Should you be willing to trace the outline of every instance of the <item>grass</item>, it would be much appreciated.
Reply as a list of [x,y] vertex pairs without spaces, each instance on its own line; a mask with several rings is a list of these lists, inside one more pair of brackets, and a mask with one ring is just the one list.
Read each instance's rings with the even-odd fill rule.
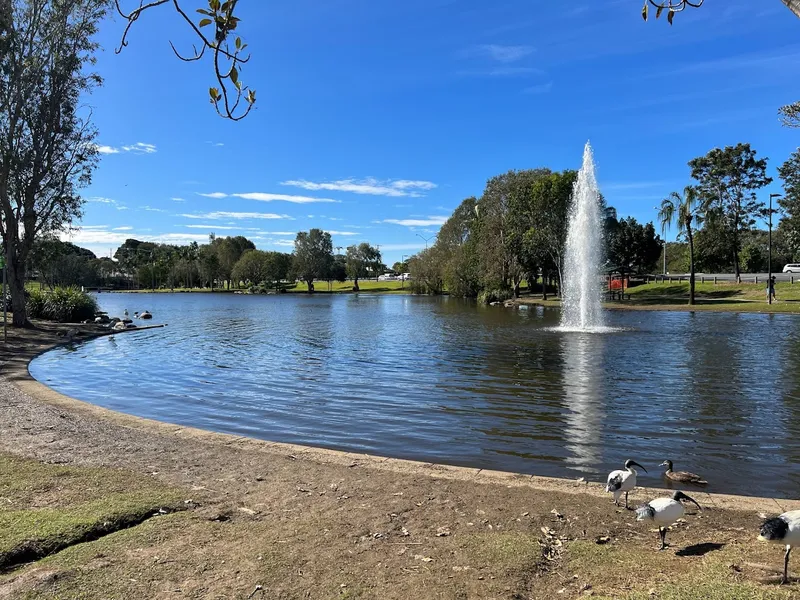
[[162,509],[174,510],[183,506],[179,493],[149,478],[120,470],[49,465],[0,453],[0,570],[50,554],[77,543],[98,538],[108,533],[140,523]]
[[[410,282],[390,281],[359,280],[360,292],[379,293],[410,293]],[[352,292],[353,284],[352,280],[344,282],[332,282],[330,290],[327,282],[315,282],[315,293],[343,293]],[[117,290],[114,292],[134,293],[211,293],[211,288],[177,288],[169,289],[170,288],[152,290],[148,289],[132,290]],[[285,288],[287,293],[308,293],[306,282],[297,282],[296,284]],[[235,288],[231,290],[223,288],[215,288],[214,293],[232,293],[236,291],[245,291],[250,288]]]
[[[793,284],[782,282],[776,284],[776,299],[772,305],[767,304],[765,284],[744,283],[740,284],[725,282],[716,284],[709,282],[704,283],[697,281],[695,289],[696,303],[695,310],[726,310],[746,312],[800,312],[800,284]],[[688,281],[683,283],[650,283],[631,288],[628,292],[631,296],[630,304],[655,309],[674,309],[677,305],[688,305],[689,287]]]

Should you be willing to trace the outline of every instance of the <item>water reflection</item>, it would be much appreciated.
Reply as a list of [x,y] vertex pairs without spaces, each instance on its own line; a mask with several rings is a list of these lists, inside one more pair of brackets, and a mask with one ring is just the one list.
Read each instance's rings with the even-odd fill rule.
[[601,434],[603,430],[605,388],[601,362],[605,343],[607,338],[600,335],[581,333],[570,333],[561,336],[561,351],[564,361],[564,366],[562,374],[564,397],[565,431],[565,447],[571,454],[565,459],[570,468],[586,473],[599,473],[597,465],[602,463]]
[[33,374],[62,392],[110,408],[170,422],[260,438],[486,468],[571,477],[581,474],[596,480],[631,457],[649,468],[643,484],[662,484],[657,465],[667,457],[678,467],[708,476],[711,490],[788,497],[800,494],[800,371],[800,317],[782,316],[611,311],[605,316],[611,335],[557,332],[559,311],[540,308],[524,310],[483,307],[455,299],[362,295],[330,296],[136,295],[103,294],[98,300],[111,315],[146,307],[170,327],[93,341],[73,352],[62,348],[40,357],[30,366]]

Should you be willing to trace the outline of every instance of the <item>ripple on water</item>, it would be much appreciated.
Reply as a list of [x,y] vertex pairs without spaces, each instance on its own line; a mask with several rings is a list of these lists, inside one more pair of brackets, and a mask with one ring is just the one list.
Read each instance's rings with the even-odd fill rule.
[[652,471],[641,475],[643,485],[661,484],[658,463],[670,457],[679,468],[707,475],[711,491],[792,497],[800,493],[800,373],[784,366],[800,363],[800,318],[775,316],[607,311],[607,333],[570,332],[558,327],[558,310],[488,310],[454,299],[362,295],[302,297],[292,295],[264,297],[194,294],[137,296],[102,294],[97,299],[112,315],[147,307],[167,328],[94,340],[76,352],[58,348],[34,360],[32,374],[63,393],[117,410],[174,423],[266,439],[462,465],[568,477],[582,475],[595,479],[632,457]]

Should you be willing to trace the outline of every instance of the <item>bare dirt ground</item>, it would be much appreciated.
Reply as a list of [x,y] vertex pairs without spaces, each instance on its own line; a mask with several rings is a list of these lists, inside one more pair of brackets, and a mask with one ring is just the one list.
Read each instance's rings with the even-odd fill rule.
[[[450,599],[493,598],[511,600],[578,597],[700,599],[800,598],[800,584],[777,585],[783,550],[755,541],[761,519],[795,506],[768,499],[748,501],[690,492],[705,510],[689,515],[668,534],[669,550],[657,553],[658,533],[648,524],[636,523],[631,511],[615,508],[596,483],[544,479],[333,452],[199,432],[117,414],[61,397],[29,379],[25,366],[33,354],[64,339],[55,334],[67,326],[50,327],[15,333],[10,346],[0,346],[0,452],[53,465],[112,469],[115,493],[120,493],[120,473],[131,473],[130,486],[141,489],[143,476],[174,492],[187,510],[149,518],[142,523],[57,552],[47,557],[0,572],[0,598],[121,599],[292,599],[299,598]],[[102,498],[107,484],[102,477],[91,476],[91,498]],[[635,506],[658,494],[651,490],[636,490],[630,502]],[[25,493],[26,511],[43,510],[35,493]],[[79,504],[80,496],[64,484],[62,495]]]

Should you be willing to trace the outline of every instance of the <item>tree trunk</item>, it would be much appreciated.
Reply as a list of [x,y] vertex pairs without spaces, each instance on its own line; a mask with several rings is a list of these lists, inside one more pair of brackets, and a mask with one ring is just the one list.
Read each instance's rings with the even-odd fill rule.
[[547,279],[548,275],[547,274],[543,269],[542,274],[542,300],[545,301],[548,299],[547,296]]
[[307,280],[308,293],[310,294],[314,292],[314,288],[313,279],[308,279],[310,280]]
[[519,293],[520,283],[519,279],[516,276],[514,279],[514,284],[512,292],[513,298],[515,300],[519,298]]
[[355,277],[354,280],[353,291],[355,292],[359,292],[360,290],[357,277]]
[[[8,255],[7,266],[7,282],[11,296],[12,324],[15,327],[24,327],[29,324],[27,318],[25,294],[25,269],[24,265],[17,265],[15,259]],[[5,302],[5,297],[2,301]]]
[[695,305],[695,271],[693,247],[693,235],[690,224],[687,224],[687,236],[689,245],[690,259],[690,278],[689,301],[689,305]]
[[800,17],[800,0],[781,0],[786,7],[793,12],[796,16]]

